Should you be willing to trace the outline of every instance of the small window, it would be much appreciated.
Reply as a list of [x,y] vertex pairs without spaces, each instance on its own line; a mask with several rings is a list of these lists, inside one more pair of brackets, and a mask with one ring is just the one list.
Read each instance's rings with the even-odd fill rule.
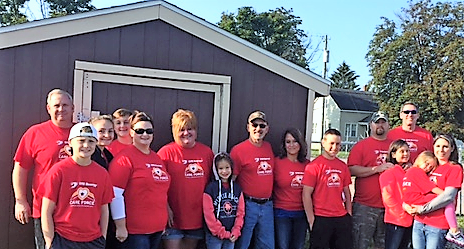
[[346,139],[351,138],[356,138],[357,136],[357,124],[347,123],[345,126],[345,137]]

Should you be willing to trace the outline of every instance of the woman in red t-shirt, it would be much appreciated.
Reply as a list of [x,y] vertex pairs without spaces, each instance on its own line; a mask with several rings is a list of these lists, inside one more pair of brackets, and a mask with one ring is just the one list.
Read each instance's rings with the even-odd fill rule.
[[130,134],[133,139],[133,144],[119,153],[110,164],[109,172],[114,188],[115,197],[111,204],[111,213],[116,226],[116,237],[119,241],[123,242],[122,247],[127,248],[149,249],[158,248],[161,240],[161,235],[167,225],[168,219],[168,209],[167,194],[171,180],[162,160],[155,152],[150,149],[150,145],[153,140],[153,125],[152,120],[147,114],[140,112],[133,115],[130,119],[131,128]]
[[173,221],[163,234],[164,248],[169,249],[192,249],[196,248],[198,241],[204,238],[202,201],[205,188],[210,181],[211,174],[214,155],[211,149],[207,146],[197,141],[197,129],[198,125],[196,117],[192,111],[179,109],[172,116],[171,124],[174,141],[162,147],[158,153],[165,163],[167,169],[174,183],[169,190],[169,203],[173,213]]
[[281,249],[293,248],[298,249],[303,248],[308,227],[308,225],[302,201],[302,186],[301,181],[303,177],[305,168],[309,161],[306,157],[307,153],[307,145],[300,131],[294,128],[290,128],[285,131],[282,136],[280,154],[275,159],[273,196],[274,206],[274,221],[276,240],[276,248]]
[[445,248],[447,230],[449,226],[444,213],[444,207],[453,202],[456,198],[457,193],[461,186],[463,178],[463,172],[462,168],[458,163],[458,153],[455,141],[452,136],[445,134],[439,134],[435,137],[433,145],[434,154],[438,160],[438,166],[429,176],[430,180],[434,182],[439,189],[444,189],[444,192],[428,203],[422,206],[413,206],[412,208],[408,205],[403,204],[403,206],[409,213],[414,214],[413,235],[413,242],[414,248],[441,249]]

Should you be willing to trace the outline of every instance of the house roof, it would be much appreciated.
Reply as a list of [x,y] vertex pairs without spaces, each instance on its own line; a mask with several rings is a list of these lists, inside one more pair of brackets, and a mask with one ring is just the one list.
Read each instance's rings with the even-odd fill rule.
[[217,26],[171,4],[161,0],[147,1],[72,15],[35,21],[23,24],[0,28],[0,49],[1,49],[70,36],[145,22],[157,20],[161,20],[217,46],[231,53],[243,58],[307,88],[314,91],[317,95],[328,96],[330,87],[329,81],[314,73],[290,62],[249,42],[221,29]]
[[330,91],[330,95],[334,100],[342,111],[348,111],[369,112],[373,112],[378,110],[378,104],[374,100],[374,94],[370,92],[350,90],[346,89],[340,89],[332,88]]

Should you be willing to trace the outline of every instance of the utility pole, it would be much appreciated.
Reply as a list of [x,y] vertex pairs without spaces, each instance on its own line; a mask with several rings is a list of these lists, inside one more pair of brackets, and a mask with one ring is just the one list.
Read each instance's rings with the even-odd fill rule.
[[327,67],[329,60],[328,40],[328,36],[326,34],[325,37],[323,55],[323,78],[326,79],[327,73]]
[[[325,35],[324,41],[323,60],[323,78],[326,79],[327,75],[327,67],[329,60],[328,40],[328,35]],[[325,101],[326,101],[325,97],[322,97],[322,125],[321,142],[325,131],[325,109],[326,105]]]

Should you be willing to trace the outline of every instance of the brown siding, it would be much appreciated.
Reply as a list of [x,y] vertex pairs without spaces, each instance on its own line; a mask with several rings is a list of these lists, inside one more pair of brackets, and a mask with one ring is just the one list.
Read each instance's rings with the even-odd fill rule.
[[[252,110],[261,109],[267,114],[271,127],[267,140],[271,142],[275,151],[277,151],[281,134],[286,127],[295,126],[304,132],[305,128],[307,96],[307,89],[185,32],[162,21],[153,21],[64,38],[0,50],[0,105],[1,123],[0,137],[1,141],[0,160],[2,164],[2,171],[0,175],[0,200],[9,204],[0,205],[0,224],[10,224],[0,228],[0,248],[32,248],[32,225],[20,226],[13,218],[13,197],[11,189],[11,165],[14,151],[23,132],[31,125],[48,119],[45,104],[46,93],[54,88],[62,88],[72,93],[73,85],[73,72],[75,60],[143,67],[158,69],[225,75],[232,76],[228,149],[248,136],[245,128],[247,116]],[[94,88],[94,99],[102,100],[94,102],[94,109],[104,112],[111,112],[120,107],[135,108],[148,111],[155,119],[157,133],[155,139],[161,143],[154,146],[156,150],[161,144],[172,140],[169,117],[179,107],[192,109],[199,116],[199,140],[209,144],[211,139],[213,94],[168,89],[135,87],[106,83],[97,83]]]

